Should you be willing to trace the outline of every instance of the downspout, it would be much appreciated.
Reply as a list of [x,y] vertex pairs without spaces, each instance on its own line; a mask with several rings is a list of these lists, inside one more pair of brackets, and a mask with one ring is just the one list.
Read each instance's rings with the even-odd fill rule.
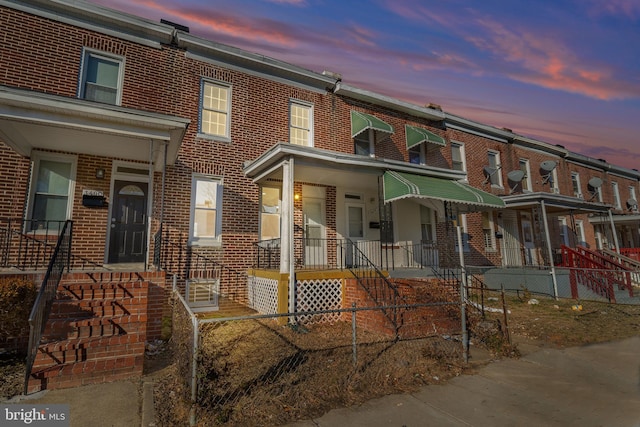
[[609,216],[613,237],[615,246],[615,250],[618,255],[620,255],[620,251],[619,244],[615,227],[615,224],[613,218],[612,211],[613,210],[609,209]]
[[553,288],[554,293],[554,297],[557,301],[558,297],[558,289],[556,273],[555,266],[553,258],[553,251],[551,245],[549,228],[547,216],[546,208],[544,200],[540,201],[543,218],[545,234],[550,263]]
[[[147,209],[145,221],[146,221],[146,230],[147,234],[146,241],[146,245],[144,263],[144,271],[147,272],[147,266],[149,263],[149,258],[151,222],[150,220],[152,212],[152,207],[153,203],[147,203]],[[149,202],[149,197],[152,193],[153,185],[153,162],[154,140],[150,138],[149,153],[149,158],[148,181],[147,189],[148,193],[147,198],[147,202]]]
[[[168,143],[164,142],[163,163],[162,177],[161,190],[160,213],[159,222],[160,222],[158,231],[160,234],[160,247],[163,243],[164,210],[166,183],[167,157],[168,147]],[[162,260],[162,247],[154,249],[159,251],[159,261],[156,267],[159,272],[161,270]]]

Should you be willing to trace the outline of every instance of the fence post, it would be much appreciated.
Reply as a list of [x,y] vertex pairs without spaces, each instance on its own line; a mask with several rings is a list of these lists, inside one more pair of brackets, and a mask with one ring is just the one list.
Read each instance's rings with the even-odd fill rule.
[[466,317],[467,281],[467,275],[464,261],[462,236],[461,227],[457,225],[457,238],[461,269],[460,291],[461,305],[461,316],[462,334],[463,356],[464,364],[468,363],[469,357],[468,353],[469,345],[469,341]]
[[192,365],[191,384],[191,403],[189,421],[191,426],[195,426],[196,424],[197,389],[197,370],[199,339],[199,323],[196,316],[192,314],[193,334]]
[[354,301],[352,304],[352,355],[354,367],[357,363],[357,349],[356,316],[356,304]]

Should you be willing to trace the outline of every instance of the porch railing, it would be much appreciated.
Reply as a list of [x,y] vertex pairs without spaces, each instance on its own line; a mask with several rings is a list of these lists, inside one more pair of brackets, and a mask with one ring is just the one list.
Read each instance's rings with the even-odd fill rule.
[[572,297],[577,298],[578,296],[577,285],[585,286],[593,292],[607,299],[612,303],[616,302],[614,286],[628,291],[630,297],[633,297],[633,292],[631,276],[631,272],[624,266],[596,252],[583,247],[570,248],[566,246],[562,246],[563,262],[563,266],[570,268],[570,282],[572,293]]
[[[0,268],[11,268],[23,271],[34,271],[46,269],[55,250],[57,242],[67,221],[49,220],[27,220],[19,218],[0,218]],[[106,269],[103,265],[73,254],[69,254],[68,269],[84,270],[89,269]]]
[[[391,244],[382,242],[378,240],[366,240],[356,241],[345,239],[295,238],[293,255],[295,267],[299,269],[343,269],[356,266],[361,262],[359,258],[365,257],[367,262],[382,270],[393,270],[401,268],[430,268],[439,266],[439,249],[435,244],[428,242],[415,243],[406,241]],[[280,267],[281,253],[281,244],[280,239],[271,239],[254,243],[255,248],[256,260],[254,264],[257,268],[276,269]]]
[[248,277],[246,273],[234,269],[207,255],[194,250],[188,243],[188,235],[164,224],[154,236],[154,265],[170,274],[173,274],[186,285],[191,282],[211,282],[215,281],[225,285],[219,288],[224,295],[237,300],[246,298],[246,290]]
[[31,372],[37,353],[39,344],[47,323],[53,302],[56,296],[58,286],[65,268],[68,268],[71,250],[72,234],[72,222],[66,220],[59,234],[43,281],[41,285],[29,318],[30,331],[26,363],[25,386],[24,393],[26,396],[28,389],[28,384]]

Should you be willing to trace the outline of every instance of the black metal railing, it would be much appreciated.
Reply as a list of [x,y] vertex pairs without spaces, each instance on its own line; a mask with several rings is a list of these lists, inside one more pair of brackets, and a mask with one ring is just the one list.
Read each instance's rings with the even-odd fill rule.
[[[359,264],[358,256],[364,256],[371,263],[381,270],[394,270],[402,268],[425,269],[439,265],[439,248],[431,242],[424,242],[416,243],[410,242],[384,243],[378,240],[366,240],[354,241],[347,239],[295,238],[293,254],[295,268],[300,269],[344,269]],[[264,269],[279,269],[281,259],[281,244],[280,239],[271,239],[254,243],[256,257],[254,267]]]
[[29,380],[35,359],[37,355],[38,347],[47,323],[53,302],[56,296],[57,289],[65,269],[69,268],[71,249],[73,223],[68,220],[64,224],[60,232],[43,281],[41,285],[29,318],[30,331],[28,349],[26,361],[25,387],[24,394],[28,394],[28,386]]
[[221,285],[220,289],[223,295],[235,300],[245,301],[247,290],[247,274],[225,265],[219,261],[206,254],[200,253],[188,244],[188,235],[184,232],[171,228],[167,224],[163,224],[154,236],[154,250],[153,259],[155,267],[175,276],[183,285],[193,281],[218,281]]

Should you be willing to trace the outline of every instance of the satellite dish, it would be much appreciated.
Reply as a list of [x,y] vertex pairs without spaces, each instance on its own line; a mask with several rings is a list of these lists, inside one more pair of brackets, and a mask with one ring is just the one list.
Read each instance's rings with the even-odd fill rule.
[[631,198],[627,200],[627,203],[628,207],[632,209],[636,209],[638,205],[638,204],[637,200]]
[[520,170],[513,170],[508,173],[507,176],[509,180],[509,181],[516,182],[521,182],[525,175],[524,171]]
[[596,189],[602,186],[603,182],[603,181],[601,178],[597,177],[592,177],[588,182],[588,184],[591,188]]
[[557,165],[556,161],[551,160],[548,160],[541,162],[540,166],[541,170],[547,173],[549,173],[555,169]]
[[496,169],[489,166],[485,166],[483,169],[485,176],[489,177],[493,175],[496,171]]

